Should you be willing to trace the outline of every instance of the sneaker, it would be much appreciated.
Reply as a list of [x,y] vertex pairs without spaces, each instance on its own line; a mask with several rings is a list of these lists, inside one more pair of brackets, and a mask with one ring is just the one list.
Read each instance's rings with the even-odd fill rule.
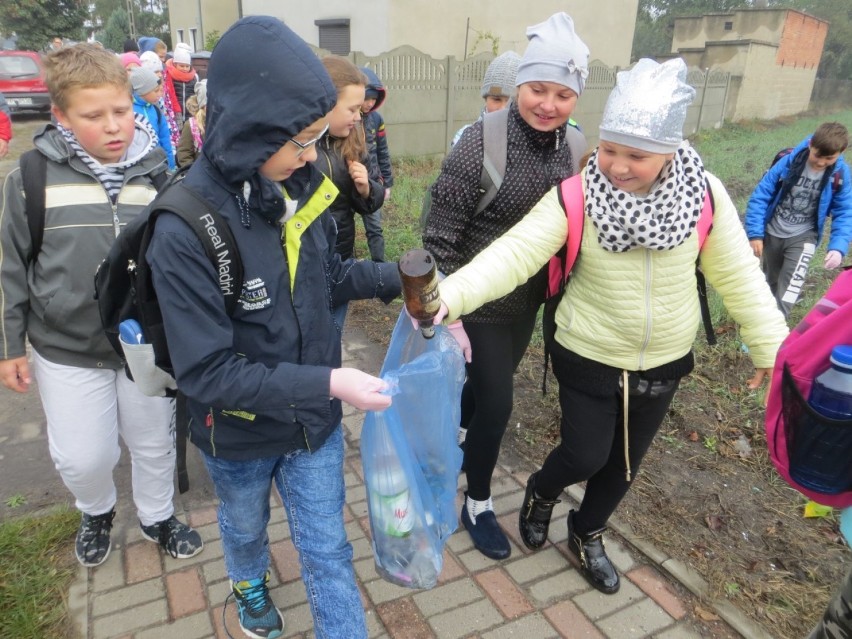
[[147,526],[140,524],[143,537],[150,541],[157,543],[174,558],[183,559],[195,556],[203,549],[203,543],[198,532],[179,521],[173,514],[169,519]]
[[268,571],[264,577],[252,580],[236,582],[231,582],[232,591],[237,603],[239,623],[244,633],[254,639],[272,639],[283,636],[284,620],[280,611],[275,607],[270,598],[267,583],[269,579]]
[[559,499],[549,500],[535,496],[535,479],[538,473],[534,473],[528,478],[524,499],[519,514],[519,533],[524,544],[529,548],[534,550],[540,548],[547,539],[553,509],[556,504],[560,503]]
[[86,513],[82,513],[81,523],[77,533],[75,545],[75,554],[81,565],[88,567],[95,567],[105,562],[109,555],[111,548],[110,534],[115,514],[114,509],[100,515],[90,515]]
[[568,549],[576,557],[580,564],[581,573],[590,584],[604,594],[614,594],[619,590],[620,584],[618,573],[605,551],[602,537],[607,528],[602,528],[583,535],[574,532],[573,518],[576,511],[570,510],[568,517]]
[[470,535],[475,548],[488,558],[499,560],[507,559],[511,554],[511,547],[505,534],[500,527],[495,514],[492,510],[487,510],[476,515],[475,521],[471,518],[466,504],[467,498],[465,493],[465,502],[462,506],[461,513],[461,520]]

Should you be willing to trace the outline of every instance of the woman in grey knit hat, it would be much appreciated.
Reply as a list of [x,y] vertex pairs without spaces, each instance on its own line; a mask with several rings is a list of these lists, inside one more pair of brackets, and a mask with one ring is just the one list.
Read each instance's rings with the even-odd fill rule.
[[[488,114],[468,129],[446,159],[432,190],[431,212],[423,235],[424,247],[435,256],[439,269],[446,274],[455,272],[526,215],[534,204],[558,182],[575,173],[587,143],[579,132],[566,124],[584,87],[590,51],[575,32],[571,17],[559,12],[542,23],[527,29],[529,44],[519,64],[516,80],[517,95],[506,110]],[[460,518],[478,550],[491,559],[508,558],[512,549],[492,510],[491,480],[513,403],[513,375],[529,343],[539,307],[544,298],[546,272],[542,271],[512,292],[464,317],[464,325],[476,354],[467,367],[467,379],[462,393],[461,422],[465,452],[464,465],[468,487]],[[483,126],[499,117],[505,122],[507,141],[505,176],[495,197],[480,211],[480,186],[484,155]]]

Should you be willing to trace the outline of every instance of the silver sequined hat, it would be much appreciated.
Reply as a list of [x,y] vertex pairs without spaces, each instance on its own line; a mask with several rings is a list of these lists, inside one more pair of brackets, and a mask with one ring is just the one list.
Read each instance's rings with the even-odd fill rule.
[[687,69],[685,62],[680,58],[671,59],[661,64],[646,58],[638,61],[631,70],[617,73],[617,82],[607,101],[600,126],[600,140],[637,148],[651,153],[666,154],[676,151],[683,140],[683,128],[688,108],[696,94],[696,90],[686,83]]
[[488,67],[484,75],[481,94],[483,98],[488,96],[513,97],[516,91],[516,78],[521,57],[515,51],[507,51],[494,58]]
[[516,81],[517,86],[534,81],[554,82],[570,88],[579,96],[583,91],[588,74],[589,56],[589,49],[575,32],[573,19],[563,11],[553,15],[544,22],[528,27],[526,34],[529,42],[519,66]]

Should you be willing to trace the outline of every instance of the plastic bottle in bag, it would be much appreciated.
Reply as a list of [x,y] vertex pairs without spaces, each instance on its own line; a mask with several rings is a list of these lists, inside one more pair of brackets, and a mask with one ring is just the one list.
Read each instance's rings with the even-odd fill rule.
[[374,461],[374,472],[370,486],[372,494],[369,504],[373,529],[374,544],[378,554],[376,564],[377,571],[384,579],[402,586],[417,588],[428,588],[435,585],[438,571],[428,543],[424,549],[420,547],[421,540],[412,535],[416,521],[407,480],[404,471],[396,457],[387,455]]
[[440,300],[438,286],[437,266],[433,256],[426,249],[413,249],[403,254],[398,263],[406,310],[411,317],[418,321],[422,335],[429,340],[435,336],[435,330],[432,321],[440,309]]
[[852,345],[834,346],[830,357],[831,367],[814,379],[808,403],[820,415],[831,420],[846,420],[850,423],[835,423],[810,417],[796,434],[790,461],[790,475],[800,486],[825,494],[837,494],[852,488]]

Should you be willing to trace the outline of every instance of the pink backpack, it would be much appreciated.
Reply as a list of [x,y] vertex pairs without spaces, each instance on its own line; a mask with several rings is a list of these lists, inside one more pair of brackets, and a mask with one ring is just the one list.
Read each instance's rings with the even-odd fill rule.
[[[800,419],[810,407],[805,406],[814,379],[828,367],[831,351],[837,344],[852,344],[852,270],[844,270],[836,279],[823,297],[791,332],[782,344],[777,355],[766,411],[766,437],[771,459],[779,474],[799,492],[823,505],[841,508],[852,505],[852,488],[839,494],[826,495],[803,487],[790,477],[790,457]],[[852,451],[847,458],[852,465]]]

